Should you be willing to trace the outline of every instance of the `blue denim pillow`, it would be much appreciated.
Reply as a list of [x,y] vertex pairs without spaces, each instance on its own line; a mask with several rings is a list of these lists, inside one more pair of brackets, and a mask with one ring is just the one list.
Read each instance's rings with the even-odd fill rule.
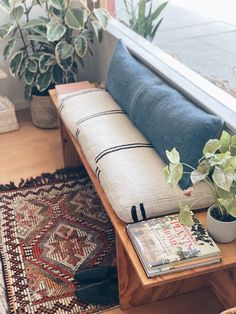
[[[155,76],[150,70],[139,63],[131,56],[121,41],[118,41],[110,66],[107,79],[107,89],[112,96],[127,113],[129,117],[149,140],[164,161],[168,162],[165,152],[165,149],[170,150],[175,147],[180,152],[181,161],[195,167],[199,159],[202,155],[202,150],[206,142],[210,139],[219,137],[223,128],[223,122],[221,118],[210,114],[204,111],[198,107],[173,88]],[[185,175],[180,182],[181,188],[186,188],[191,184],[189,175]]]

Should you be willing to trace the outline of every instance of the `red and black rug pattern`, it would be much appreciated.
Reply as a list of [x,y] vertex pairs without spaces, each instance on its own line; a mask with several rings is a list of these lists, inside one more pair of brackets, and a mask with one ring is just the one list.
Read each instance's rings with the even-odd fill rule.
[[73,278],[76,270],[96,266],[115,265],[115,238],[112,226],[88,177],[82,168],[74,172],[60,171],[53,175],[45,175],[36,179],[25,182],[24,186],[16,189],[12,186],[0,192],[1,222],[1,256],[8,299],[11,313],[30,313],[34,314],[75,313],[99,313],[104,307],[83,303],[75,297],[76,284]]

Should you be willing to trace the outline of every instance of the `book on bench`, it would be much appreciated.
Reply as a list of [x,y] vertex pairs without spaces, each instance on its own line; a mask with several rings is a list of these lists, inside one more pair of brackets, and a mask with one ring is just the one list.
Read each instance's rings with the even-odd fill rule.
[[195,215],[193,215],[194,225],[190,227],[181,224],[178,218],[178,214],[155,218],[127,225],[127,231],[133,245],[148,277],[152,277],[196,268],[202,266],[207,266],[216,263],[221,262],[221,257],[220,250],[213,240],[208,234]]

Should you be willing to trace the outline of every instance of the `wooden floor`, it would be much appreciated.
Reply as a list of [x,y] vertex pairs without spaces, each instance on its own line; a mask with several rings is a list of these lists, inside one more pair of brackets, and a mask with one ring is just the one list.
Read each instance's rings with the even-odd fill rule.
[[[29,112],[23,111],[17,114],[20,125],[20,130],[10,133],[0,134],[0,184],[7,183],[10,181],[19,182],[21,178],[33,177],[39,175],[43,172],[52,172],[63,166],[59,134],[59,130],[44,130],[34,127],[31,122]],[[147,305],[124,311],[122,311],[118,308],[107,311],[106,314],[195,314],[217,314],[224,309],[210,289],[202,289],[198,291]],[[0,314],[5,314],[1,308],[1,300],[0,301]]]

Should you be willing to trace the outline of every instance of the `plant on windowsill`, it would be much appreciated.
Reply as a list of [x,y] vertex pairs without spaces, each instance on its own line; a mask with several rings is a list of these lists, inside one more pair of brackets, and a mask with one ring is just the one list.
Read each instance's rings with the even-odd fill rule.
[[[223,242],[230,242],[236,239],[236,135],[231,136],[228,132],[223,131],[220,139],[212,139],[207,142],[203,149],[203,155],[199,161],[196,169],[187,164],[180,162],[180,156],[178,152],[175,148],[171,151],[166,151],[167,158],[171,163],[164,168],[164,175],[168,183],[171,187],[175,187],[184,174],[184,167],[190,169],[189,175],[193,186],[184,191],[184,196],[191,196],[194,186],[198,184],[199,182],[204,181],[209,185],[215,197],[216,203],[208,209],[207,220],[207,228],[209,232],[216,241]],[[191,215],[191,206],[180,202],[180,211],[179,215],[180,221],[184,224],[191,226],[193,223]]]
[[[25,85],[24,95],[26,99],[30,99],[31,95],[37,95],[41,96],[48,95],[48,89],[57,84],[73,82],[78,80],[79,65],[84,66],[84,59],[89,52],[92,56],[91,48],[95,37],[100,41],[102,37],[102,31],[106,26],[108,18],[106,10],[94,8],[91,12],[86,5],[87,1],[81,0],[32,0],[28,1],[24,0],[0,0],[0,8],[9,14],[9,22],[0,26],[0,39],[8,39],[7,43],[3,51],[3,56],[5,61],[9,60],[9,69],[12,76],[20,79],[24,79]],[[36,10],[43,16],[34,17]],[[50,121],[48,127],[53,126]]]
[[158,29],[164,19],[162,18],[159,19],[160,15],[165,8],[168,3],[168,1],[161,4],[153,11],[152,2],[151,0],[141,0],[136,3],[132,0],[123,0],[125,10],[128,16],[128,27],[137,33],[150,41],[153,41]]

